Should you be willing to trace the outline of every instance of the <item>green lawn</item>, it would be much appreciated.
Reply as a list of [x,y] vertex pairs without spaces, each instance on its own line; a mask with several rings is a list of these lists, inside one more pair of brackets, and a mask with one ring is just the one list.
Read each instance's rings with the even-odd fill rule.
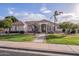
[[62,44],[75,45],[79,45],[79,34],[68,35],[60,34],[50,34],[46,37],[46,41],[47,43],[56,44]]
[[5,41],[12,41],[19,42],[28,41],[32,41],[33,40],[35,36],[31,35],[21,34],[18,34],[14,35],[0,35],[0,40]]

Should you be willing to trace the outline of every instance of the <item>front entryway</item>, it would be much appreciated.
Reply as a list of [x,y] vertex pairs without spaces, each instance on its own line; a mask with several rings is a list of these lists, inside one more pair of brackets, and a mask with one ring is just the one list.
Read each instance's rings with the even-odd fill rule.
[[46,32],[46,24],[41,24],[41,32],[44,33]]

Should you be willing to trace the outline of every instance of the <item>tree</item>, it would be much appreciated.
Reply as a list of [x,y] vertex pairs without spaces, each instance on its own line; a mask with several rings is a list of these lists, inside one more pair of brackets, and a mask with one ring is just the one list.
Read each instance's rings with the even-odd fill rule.
[[62,32],[69,33],[75,33],[78,26],[76,26],[78,25],[70,22],[64,22],[59,24],[60,28],[63,28],[61,29],[65,31]]
[[0,22],[0,31],[3,31],[3,24],[4,26],[2,19]]
[[12,16],[6,16],[5,19],[11,19],[13,23],[18,21],[18,19],[16,17]]
[[0,28],[8,28],[9,29],[9,33],[11,29],[13,23],[18,21],[18,19],[16,17],[12,16],[6,16],[5,19],[0,21]]
[[77,30],[79,34],[79,24],[77,24]]
[[0,28],[3,28],[3,24],[4,26],[2,19],[0,22]]
[[59,26],[62,30],[63,32],[67,32],[66,31],[67,28],[68,30],[69,26],[68,22],[62,22],[64,23],[60,23]]
[[7,19],[3,20],[3,25],[4,23],[3,28],[8,28],[9,29],[9,33],[10,31],[12,26],[12,22],[13,23],[11,19]]
[[75,29],[78,29],[78,25],[73,23],[72,25],[71,23],[71,32],[72,34],[76,33],[77,30]]
[[3,22],[4,22],[4,28],[9,28],[9,33],[11,29],[13,23],[18,21],[18,19],[16,17],[12,16],[6,16]]

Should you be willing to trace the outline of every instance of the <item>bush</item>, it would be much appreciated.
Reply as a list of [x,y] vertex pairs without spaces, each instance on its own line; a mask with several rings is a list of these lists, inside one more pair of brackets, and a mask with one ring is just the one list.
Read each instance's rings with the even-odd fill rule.
[[8,33],[8,31],[5,31],[5,33]]
[[[9,33],[19,33],[24,34],[24,31],[10,31]],[[7,31],[4,33],[8,33]]]
[[62,32],[65,32],[65,29],[62,29]]
[[75,34],[76,32],[76,30],[72,30],[71,33],[71,34]]
[[24,34],[24,31],[20,31],[21,34]]

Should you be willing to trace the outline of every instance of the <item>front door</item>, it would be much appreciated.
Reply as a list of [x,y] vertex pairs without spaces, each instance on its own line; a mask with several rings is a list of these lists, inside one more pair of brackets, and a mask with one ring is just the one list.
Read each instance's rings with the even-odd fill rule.
[[42,33],[46,32],[46,24],[42,24],[41,27],[41,32],[44,32]]

